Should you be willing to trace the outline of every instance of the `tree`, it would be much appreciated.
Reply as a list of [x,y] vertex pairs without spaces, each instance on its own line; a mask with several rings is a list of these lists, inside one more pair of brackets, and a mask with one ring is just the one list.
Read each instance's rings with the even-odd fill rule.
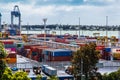
[[12,80],[12,75],[13,77],[12,70],[8,67],[7,66],[2,76],[1,80]]
[[37,74],[37,79],[35,80],[42,80],[42,75],[41,74]]
[[30,80],[32,79],[28,78],[27,73],[22,71],[18,71],[14,73],[12,73],[12,70],[8,67],[7,66],[2,76],[1,80]]
[[6,67],[5,58],[7,57],[7,53],[5,49],[3,44],[0,42],[0,78],[1,78],[3,73],[4,73]]
[[56,76],[51,76],[48,78],[51,78],[47,80],[58,80],[60,79]]
[[12,73],[11,69],[7,67],[5,60],[6,60],[7,55],[7,51],[5,49],[3,44],[1,42],[0,45],[0,80],[29,80],[31,79],[27,77],[27,73],[22,71],[19,71],[13,74]]
[[76,80],[80,80],[81,76],[80,78],[81,74],[84,74],[87,80],[89,76],[89,75],[92,70],[94,70],[95,67],[97,62],[98,62],[99,58],[99,52],[95,50],[96,46],[96,44],[94,43],[88,43],[90,44],[86,44],[85,46],[79,48],[81,49],[78,50],[73,54],[72,65],[74,69],[73,68],[73,72],[74,76],[78,79]]
[[114,72],[108,73],[110,74],[105,73],[103,76],[103,80],[120,80],[120,69]]
[[14,73],[12,77],[12,80],[30,80],[32,79],[28,78],[27,73],[22,71],[18,71]]

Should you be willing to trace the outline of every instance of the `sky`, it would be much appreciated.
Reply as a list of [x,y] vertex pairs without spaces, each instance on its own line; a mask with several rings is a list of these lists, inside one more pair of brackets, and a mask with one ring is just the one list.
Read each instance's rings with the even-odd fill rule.
[[[13,11],[14,6],[17,5],[19,6],[20,14],[21,12],[21,24],[23,25],[27,24],[32,25],[42,25],[43,23],[43,19],[46,18],[47,18],[47,20],[46,24],[63,24],[68,25],[66,24],[73,25],[78,25],[79,23],[79,17],[80,19],[80,24],[83,25],[106,25],[106,16],[108,16],[108,25],[120,25],[120,8],[119,3],[120,5],[120,0],[0,0],[0,12],[2,15],[2,25],[4,21],[5,23],[10,24],[11,20],[11,11]],[[17,19],[19,18],[14,18],[14,22],[15,22],[19,21]]]

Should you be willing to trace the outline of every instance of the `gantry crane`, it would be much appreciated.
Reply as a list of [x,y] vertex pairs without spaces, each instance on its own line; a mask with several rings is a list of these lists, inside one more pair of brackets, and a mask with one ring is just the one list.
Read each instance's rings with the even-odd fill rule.
[[[17,33],[20,33],[21,29],[20,31],[21,27],[21,15],[18,5],[15,5],[13,11],[11,11],[11,29],[15,30],[17,35]],[[18,25],[16,26],[14,26],[14,17],[18,17]],[[10,32],[10,34],[11,34],[11,33]]]

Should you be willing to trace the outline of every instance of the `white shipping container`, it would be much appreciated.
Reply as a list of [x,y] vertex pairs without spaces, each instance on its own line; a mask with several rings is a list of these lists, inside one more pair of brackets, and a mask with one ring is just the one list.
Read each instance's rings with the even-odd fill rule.
[[115,53],[120,53],[120,48],[112,48],[111,50],[112,54]]
[[57,75],[57,70],[49,66],[45,67],[45,73],[46,73],[51,76]]
[[45,71],[45,67],[49,66],[47,65],[42,65],[42,70]]

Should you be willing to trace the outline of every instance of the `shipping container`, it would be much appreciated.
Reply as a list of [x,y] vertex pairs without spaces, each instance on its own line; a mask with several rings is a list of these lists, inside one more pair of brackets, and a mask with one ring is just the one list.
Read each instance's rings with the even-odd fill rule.
[[27,52],[26,55],[27,58],[31,58],[31,53],[32,55],[31,49],[26,49]]
[[16,63],[17,61],[17,59],[15,58],[7,58],[6,61],[8,63]]
[[16,43],[16,47],[18,48],[22,48],[24,45],[24,43],[20,42],[22,43]]
[[13,36],[17,34],[17,31],[13,29],[11,29],[6,31],[10,32],[8,33]]
[[28,45],[24,45],[25,50],[26,49],[30,49],[32,46],[39,46],[41,45],[33,44],[26,44]]
[[10,52],[7,57],[8,58],[16,58],[16,53],[17,52],[13,53]]
[[102,58],[106,60],[110,60],[111,58],[111,53],[107,52],[103,52],[102,57]]
[[52,76],[56,76],[57,74],[57,70],[52,67],[48,66],[46,66],[45,69],[45,71],[44,71],[47,75]]
[[102,50],[106,47],[104,46],[98,46],[97,45],[96,50]]
[[0,40],[0,42],[4,43],[5,44],[14,44],[14,40]]
[[113,53],[113,60],[120,60],[120,53]]
[[45,49],[44,52],[45,55],[56,56],[72,56],[72,51],[71,50],[61,49]]
[[111,52],[111,48],[108,47],[103,49],[105,50],[103,51],[107,52]]
[[70,56],[56,56],[58,57],[54,56],[48,56],[48,59],[45,60],[50,61],[71,61],[72,57]]
[[14,44],[4,44],[5,48],[16,48],[16,45]]
[[74,76],[69,74],[65,73],[65,71],[58,70],[57,72],[57,76],[59,79],[60,80],[74,80]]
[[44,72],[45,71],[45,67],[49,66],[47,65],[42,65],[42,71]]

